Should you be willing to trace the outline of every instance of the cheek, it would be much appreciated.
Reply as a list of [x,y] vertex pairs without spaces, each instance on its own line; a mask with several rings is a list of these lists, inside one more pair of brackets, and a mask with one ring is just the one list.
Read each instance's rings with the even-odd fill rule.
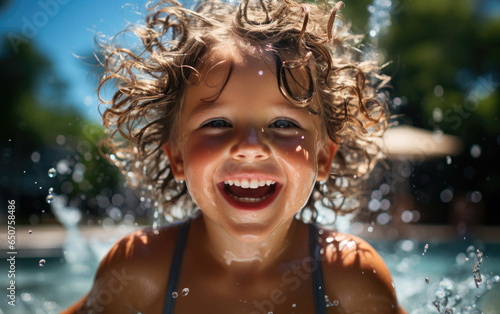
[[312,141],[306,141],[300,138],[298,140],[294,141],[280,147],[279,159],[278,161],[283,169],[286,171],[288,179],[287,184],[289,192],[294,196],[292,197],[287,197],[288,208],[292,209],[294,213],[303,207],[304,207],[310,195],[315,183],[318,170],[316,152],[316,147]]
[[287,140],[277,141],[280,153],[279,154],[281,161],[285,163],[288,168],[297,170],[297,176],[306,175],[307,172],[311,172],[315,176],[317,169],[317,154],[316,152],[317,148],[313,140],[306,140],[304,136],[299,136],[295,138]]
[[219,158],[223,155],[223,151],[225,148],[224,141],[220,139],[212,137],[206,136],[195,136],[190,140],[186,141],[186,145],[185,160],[185,166],[186,170],[193,169],[198,169],[194,171],[198,171],[201,169],[210,168],[211,164],[216,163]]
[[187,186],[191,195],[196,202],[200,201],[203,198],[211,197],[214,193],[213,188],[213,175],[218,164],[221,154],[221,148],[211,140],[207,139],[205,140],[201,139],[186,142],[186,149],[185,153],[184,166]]

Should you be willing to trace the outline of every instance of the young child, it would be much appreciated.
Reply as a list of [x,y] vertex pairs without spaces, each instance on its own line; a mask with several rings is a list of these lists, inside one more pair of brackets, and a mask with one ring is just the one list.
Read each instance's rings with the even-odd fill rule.
[[185,9],[174,0],[166,0],[154,5],[144,27],[135,27],[130,31],[141,39],[143,48],[124,48],[108,44],[105,64],[107,72],[101,83],[116,82],[119,87],[102,117],[110,135],[105,145],[113,161],[122,167],[131,185],[151,192],[154,205],[161,209],[168,221],[185,216],[186,221],[163,227],[143,229],[127,236],[114,245],[99,267],[92,290],[65,313],[403,313],[398,304],[389,272],[379,255],[363,240],[351,235],[319,229],[314,223],[323,216],[317,212],[353,210],[360,187],[376,160],[378,150],[371,140],[383,133],[387,120],[386,99],[380,91],[387,80],[375,63],[360,61],[359,37],[351,34],[343,24],[334,22],[339,5],[299,3],[292,0],[244,1],[237,4],[206,0],[192,10]]

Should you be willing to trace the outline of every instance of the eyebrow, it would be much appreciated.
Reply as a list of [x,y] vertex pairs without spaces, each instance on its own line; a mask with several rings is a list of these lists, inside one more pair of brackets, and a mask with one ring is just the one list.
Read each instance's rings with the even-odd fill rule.
[[215,109],[222,106],[222,103],[214,102],[207,102],[202,100],[204,99],[199,99],[194,108],[191,112],[190,117],[195,116],[214,108],[215,106]]

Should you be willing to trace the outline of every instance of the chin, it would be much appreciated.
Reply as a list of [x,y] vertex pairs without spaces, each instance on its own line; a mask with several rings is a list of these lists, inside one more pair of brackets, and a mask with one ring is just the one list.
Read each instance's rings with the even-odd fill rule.
[[264,223],[260,222],[258,223],[245,223],[237,224],[233,223],[226,230],[231,236],[234,239],[240,242],[245,243],[255,243],[264,241],[268,239],[279,226],[279,223]]

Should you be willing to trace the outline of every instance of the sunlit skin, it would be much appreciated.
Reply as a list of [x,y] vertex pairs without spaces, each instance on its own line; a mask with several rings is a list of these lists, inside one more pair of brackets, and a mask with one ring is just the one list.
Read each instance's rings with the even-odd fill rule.
[[[186,182],[190,194],[203,213],[193,219],[184,255],[178,290],[189,287],[189,295],[176,298],[175,313],[315,313],[310,265],[308,226],[294,219],[295,214],[305,205],[315,182],[326,179],[337,146],[325,136],[319,117],[288,102],[279,91],[272,59],[268,52],[257,50],[224,49],[214,50],[206,58],[201,83],[187,87],[179,118],[177,136],[162,147],[169,158],[175,178]],[[117,243],[101,263],[91,292],[65,313],[75,313],[79,307],[84,312],[98,307],[105,313],[162,313],[165,300],[166,283],[179,225],[175,225],[158,229],[157,235],[150,229],[140,230]],[[348,235],[324,231],[320,238],[326,294],[331,302],[338,300],[338,306],[328,307],[328,313],[398,313],[398,307],[389,272],[379,255],[363,240]],[[276,182],[267,199],[254,203],[235,201],[228,198],[224,180],[258,179]],[[217,95],[227,79],[231,65],[232,72],[220,96],[213,102],[202,101]],[[116,280],[117,273],[122,274],[121,281]]]
[[[325,180],[328,172],[334,146],[325,144],[319,117],[289,103],[278,90],[276,77],[259,56],[242,56],[226,49],[211,56],[209,64],[216,63],[208,72],[203,83],[187,89],[180,117],[178,142],[166,146],[174,174],[178,180],[185,180],[190,194],[203,211],[203,219],[215,249],[223,242],[223,251],[214,251],[215,256],[223,256],[228,249],[238,256],[282,247],[264,244],[274,238],[283,239],[297,211],[305,204],[316,180]],[[277,196],[268,207],[257,210],[235,209],[222,194],[220,186],[226,180],[245,178],[271,180],[277,183]],[[220,91],[228,75],[231,64],[233,69],[228,82],[219,98],[213,103],[203,102]],[[245,243],[245,250],[241,251],[241,243]],[[264,57],[271,57],[264,53]]]

